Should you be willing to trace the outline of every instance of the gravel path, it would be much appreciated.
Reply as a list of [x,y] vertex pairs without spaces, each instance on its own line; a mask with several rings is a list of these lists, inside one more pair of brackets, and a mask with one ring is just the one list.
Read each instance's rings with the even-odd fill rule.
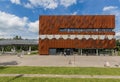
[[102,75],[63,75],[49,74],[0,74],[0,77],[12,77],[10,76],[15,77],[44,77],[57,78],[103,78],[103,79],[107,78],[116,79],[120,79],[120,76],[116,76]]

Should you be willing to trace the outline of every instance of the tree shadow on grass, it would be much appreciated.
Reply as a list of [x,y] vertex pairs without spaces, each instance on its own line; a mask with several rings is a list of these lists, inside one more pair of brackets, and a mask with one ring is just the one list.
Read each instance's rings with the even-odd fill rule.
[[9,62],[4,62],[0,63],[0,66],[4,66],[11,65],[18,65],[18,62],[16,61],[11,61]]
[[0,65],[0,70],[8,68],[9,67],[1,66]]
[[18,75],[7,81],[8,82],[12,82],[16,79],[21,78],[19,77],[23,77],[23,74],[19,74],[21,75]]

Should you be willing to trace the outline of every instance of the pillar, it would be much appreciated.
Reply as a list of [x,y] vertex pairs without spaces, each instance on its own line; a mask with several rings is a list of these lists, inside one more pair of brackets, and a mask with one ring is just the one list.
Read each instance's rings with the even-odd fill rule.
[[98,57],[98,49],[96,49],[96,54]]
[[81,52],[81,56],[82,54],[82,48],[80,52]]
[[31,54],[31,46],[29,46],[28,54]]
[[78,55],[82,55],[80,53],[80,49],[78,49]]
[[29,52],[31,52],[31,46],[29,46]]
[[2,47],[2,53],[4,53],[4,47]]
[[17,52],[16,51],[16,49],[14,45],[13,47],[13,53]]

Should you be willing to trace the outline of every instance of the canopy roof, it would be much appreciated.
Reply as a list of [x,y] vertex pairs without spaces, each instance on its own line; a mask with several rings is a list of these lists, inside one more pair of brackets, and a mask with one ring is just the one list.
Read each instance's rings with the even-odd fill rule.
[[12,40],[6,39],[8,40],[0,40],[0,45],[38,45],[38,40],[34,39],[22,40]]

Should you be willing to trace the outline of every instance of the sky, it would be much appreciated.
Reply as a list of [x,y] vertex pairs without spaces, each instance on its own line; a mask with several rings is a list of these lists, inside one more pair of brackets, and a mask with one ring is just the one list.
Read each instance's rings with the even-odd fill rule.
[[0,38],[12,38],[16,36],[16,35],[20,36],[25,39],[37,39],[39,34],[38,35],[39,22],[38,20],[40,15],[115,15],[116,18],[115,19],[116,24],[115,27],[116,36],[119,37],[120,35],[120,27],[119,29],[120,23],[120,0],[0,0]]

